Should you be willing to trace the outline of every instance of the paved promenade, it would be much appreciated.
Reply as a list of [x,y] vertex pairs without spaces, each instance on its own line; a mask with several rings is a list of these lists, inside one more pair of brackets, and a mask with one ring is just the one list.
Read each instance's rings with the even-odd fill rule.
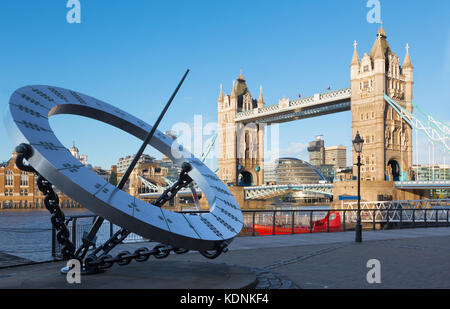
[[[314,288],[318,289],[335,288],[339,289],[354,288],[450,288],[450,228],[436,228],[408,229],[380,231],[363,231],[363,243],[354,243],[354,232],[286,235],[255,237],[237,237],[230,246],[228,252],[213,260],[208,260],[196,252],[179,255],[172,254],[166,259],[157,261],[153,259],[143,263],[134,262],[128,266],[112,266],[126,272],[127,267],[139,269],[143,264],[160,263],[187,265],[201,263],[218,264],[243,267],[251,270],[257,277],[256,289],[301,288],[305,289]],[[370,269],[366,265],[370,259],[379,259],[381,266],[380,273],[381,283],[368,284],[366,277]],[[12,273],[18,274],[26,269],[44,267],[42,265],[0,269],[0,286],[3,280],[15,281]],[[142,246],[154,246],[148,243],[124,244],[114,250],[113,255],[123,250],[133,251]],[[46,264],[45,268],[61,268],[62,262]],[[195,288],[195,285],[178,288]],[[7,286],[7,282],[2,283]]]
[[[351,232],[284,235],[257,237],[238,237],[231,244],[228,252],[213,260],[207,260],[213,263],[225,263],[253,268],[259,280],[258,288],[313,288],[318,289],[335,288],[339,289],[354,288],[404,288],[408,289],[437,288],[450,288],[450,228],[443,227],[439,228],[427,228],[375,231],[363,231],[363,243],[354,243],[355,233]],[[381,284],[368,284],[366,277],[369,270],[366,265],[370,259],[378,259],[381,264]],[[167,258],[168,261],[205,261],[205,257],[195,252],[182,255],[172,255]],[[115,253],[122,250],[133,251],[143,244],[128,244],[115,249]]]

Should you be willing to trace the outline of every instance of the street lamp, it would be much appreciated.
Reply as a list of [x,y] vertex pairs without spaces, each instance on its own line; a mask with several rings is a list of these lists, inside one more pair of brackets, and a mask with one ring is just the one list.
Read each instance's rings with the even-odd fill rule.
[[360,154],[362,151],[364,141],[360,136],[358,131],[357,133],[354,140],[353,141],[353,145],[354,149],[357,154],[357,158],[358,174],[358,194],[357,207],[358,205],[357,214],[357,219],[355,231],[356,235],[355,236],[355,241],[358,242],[362,242],[362,231],[361,218],[360,201],[361,197],[360,192],[360,168],[362,164],[361,163]]

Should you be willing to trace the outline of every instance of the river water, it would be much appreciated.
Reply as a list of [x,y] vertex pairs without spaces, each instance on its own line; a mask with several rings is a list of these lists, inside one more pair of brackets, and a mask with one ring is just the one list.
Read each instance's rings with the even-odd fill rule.
[[[50,213],[46,210],[0,210],[0,251],[6,253],[35,261],[42,261],[51,260],[51,230]],[[82,209],[64,209],[65,216],[91,214],[90,210]]]
[[[51,216],[47,210],[0,210],[0,251],[9,254],[34,261],[43,261],[52,260],[51,251],[52,243],[51,225],[50,218]],[[309,207],[305,206],[296,207],[288,204],[281,204],[276,208],[279,210],[293,209],[312,210],[328,210],[330,206],[313,206]],[[63,209],[65,216],[86,215],[93,215],[88,209]],[[82,226],[86,231],[92,222],[92,218],[87,218],[82,221],[78,221],[77,239],[80,239],[83,231]],[[102,243],[109,238],[109,227],[106,222],[98,234],[98,243]],[[128,237],[132,240],[135,235],[133,234]],[[114,227],[115,232],[118,227]]]

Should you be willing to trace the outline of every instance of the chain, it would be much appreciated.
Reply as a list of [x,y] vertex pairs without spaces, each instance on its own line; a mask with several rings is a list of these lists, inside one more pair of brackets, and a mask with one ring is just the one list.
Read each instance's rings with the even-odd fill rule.
[[53,188],[52,184],[37,172],[33,167],[24,164],[23,160],[31,157],[32,153],[32,149],[30,145],[26,144],[20,144],[16,149],[17,154],[15,165],[21,170],[34,173],[38,176],[37,183],[38,188],[45,197],[44,200],[44,204],[46,208],[51,214],[51,222],[53,227],[57,232],[56,237],[58,242],[61,246],[61,254],[64,260],[68,260],[74,257],[75,247],[69,239],[70,233],[65,222],[65,217],[59,206],[59,199]]
[[89,255],[85,260],[85,266],[89,269],[101,269],[99,270],[107,269],[113,266],[115,263],[121,266],[128,265],[133,260],[140,262],[144,262],[148,260],[152,255],[157,259],[162,259],[168,257],[171,251],[175,252],[177,254],[183,254],[188,252],[189,250],[185,249],[175,248],[161,244],[158,244],[152,249],[145,247],[140,248],[131,253],[128,251],[123,251],[118,254],[114,257],[108,254],[104,254],[98,257],[94,254]]
[[152,203],[154,206],[161,207],[168,201],[174,198],[178,191],[192,183],[192,179],[188,174],[192,169],[192,165],[187,162],[183,162],[179,178],[171,187],[167,188],[157,200]]

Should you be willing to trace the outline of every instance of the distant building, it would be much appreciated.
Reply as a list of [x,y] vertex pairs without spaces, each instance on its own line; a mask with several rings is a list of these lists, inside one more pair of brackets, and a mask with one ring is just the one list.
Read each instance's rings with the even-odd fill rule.
[[[124,174],[127,169],[131,163],[134,158],[135,155],[130,155],[125,157],[119,158],[119,160],[117,164],[117,173]],[[153,162],[155,158],[150,156],[146,154],[142,154],[138,162],[139,163],[149,163]]]
[[143,163],[138,163],[131,173],[129,180],[129,185],[128,190],[129,194],[137,197],[140,193],[158,192],[168,185],[165,181],[163,177],[167,176],[167,168],[161,168],[159,163],[155,162],[147,162]]
[[412,172],[413,174],[411,178],[414,180],[424,181],[427,180],[450,180],[450,165],[437,164],[433,165],[427,164],[429,165],[412,165]]
[[79,153],[79,149],[73,143],[73,145],[69,150],[72,155],[84,165],[87,166],[88,164],[88,162],[87,155],[80,155]]
[[272,184],[276,184],[277,180],[276,167],[277,163],[275,162],[264,162],[264,180],[265,184],[271,185]]
[[[0,209],[17,209],[40,208],[45,208],[44,201],[45,196],[40,192],[37,186],[37,178],[34,173],[19,170],[15,164],[17,154],[15,151],[10,160],[0,163]],[[56,189],[55,191],[58,195],[59,199],[59,204],[61,208],[80,208],[81,205]]]
[[325,180],[324,176],[313,166],[307,162],[299,159],[293,158],[281,158],[277,161],[276,170],[276,174],[277,184],[315,184],[321,181]]
[[321,164],[323,165],[316,166],[316,168],[323,176],[327,182],[333,182],[336,174],[336,169],[334,165],[328,164]]
[[325,153],[324,140],[322,139],[322,135],[318,135],[315,141],[310,142],[308,147],[307,149],[309,153],[309,163],[312,165],[316,166],[320,165],[325,164]]
[[327,165],[331,165],[335,168],[337,169],[341,169],[346,167],[347,160],[346,147],[342,145],[337,145],[339,146],[334,146],[326,147],[325,150],[325,164]]

